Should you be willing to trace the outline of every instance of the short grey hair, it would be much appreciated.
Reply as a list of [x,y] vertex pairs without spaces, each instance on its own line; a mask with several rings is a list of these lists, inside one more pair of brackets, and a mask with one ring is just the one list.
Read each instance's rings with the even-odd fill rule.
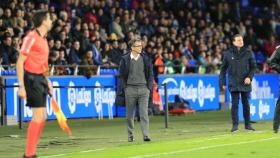
[[128,46],[131,47],[138,41],[142,41],[141,37],[138,35],[135,36],[135,37],[128,42]]

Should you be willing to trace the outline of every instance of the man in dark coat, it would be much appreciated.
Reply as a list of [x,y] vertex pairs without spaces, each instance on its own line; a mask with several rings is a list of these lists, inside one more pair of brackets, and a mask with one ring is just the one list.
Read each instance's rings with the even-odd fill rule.
[[121,58],[121,57],[123,54],[121,50],[118,45],[118,41],[113,41],[112,46],[112,48],[110,52],[108,58],[109,56],[109,60],[112,66],[119,66],[119,65]]
[[7,32],[4,36],[4,38],[2,44],[0,46],[0,57],[1,55],[3,62],[2,60],[2,65],[8,65],[15,64],[17,59],[18,53],[18,52],[12,45],[12,38],[10,34],[8,33]]
[[117,96],[116,101],[119,96],[125,96],[126,114],[127,119],[128,141],[130,142],[134,141],[133,128],[134,130],[134,114],[136,105],[139,105],[139,110],[141,127],[143,135],[143,141],[151,141],[149,134],[149,128],[148,107],[149,97],[152,90],[153,84],[153,71],[152,64],[150,58],[146,54],[142,53],[142,42],[140,38],[135,38],[129,42],[131,50],[130,52],[122,56],[119,67],[119,80],[118,85]]
[[220,73],[220,83],[222,86],[223,90],[225,90],[226,80],[226,72],[228,72],[229,81],[228,86],[232,99],[232,106],[231,110],[232,122],[232,127],[231,132],[238,131],[238,121],[239,123],[238,114],[238,106],[240,94],[242,99],[243,109],[243,113],[245,124],[245,129],[250,130],[255,130],[250,123],[250,108],[248,98],[250,94],[251,88],[251,82],[255,72],[256,68],[256,64],[254,56],[252,51],[245,47],[244,48],[243,37],[238,34],[233,37],[233,45],[224,55]]
[[[280,73],[280,46],[277,46],[274,52],[271,57],[270,57],[268,61],[269,61],[269,63],[270,67],[279,73]],[[274,133],[278,133],[279,126],[280,120],[280,97],[279,95],[276,105],[275,110],[273,123],[273,127]]]

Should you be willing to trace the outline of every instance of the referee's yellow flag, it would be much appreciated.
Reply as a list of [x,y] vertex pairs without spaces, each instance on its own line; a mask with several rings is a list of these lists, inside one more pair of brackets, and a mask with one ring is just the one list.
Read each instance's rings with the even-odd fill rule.
[[57,118],[58,123],[61,128],[70,135],[72,135],[72,132],[67,123],[67,120],[65,116],[58,105],[53,96],[51,98],[51,105]]

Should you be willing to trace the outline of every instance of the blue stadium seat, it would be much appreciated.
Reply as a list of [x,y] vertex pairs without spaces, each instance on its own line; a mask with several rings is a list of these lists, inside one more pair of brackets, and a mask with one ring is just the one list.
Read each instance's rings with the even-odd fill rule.
[[276,28],[276,32],[279,37],[280,35],[280,25],[277,25]]
[[257,7],[253,7],[251,11],[253,15],[257,15],[259,12],[259,8]]
[[116,72],[119,70],[115,69],[108,69],[104,68],[106,69],[100,69],[100,75],[115,75],[119,72]]
[[192,60],[192,59],[188,61],[190,66],[196,66],[197,65],[197,61],[196,60]]
[[2,76],[6,76],[7,75],[7,71],[6,73],[7,70],[3,70],[2,72]]
[[16,70],[3,70],[0,72],[1,74],[0,75],[3,76],[11,76],[16,75]]

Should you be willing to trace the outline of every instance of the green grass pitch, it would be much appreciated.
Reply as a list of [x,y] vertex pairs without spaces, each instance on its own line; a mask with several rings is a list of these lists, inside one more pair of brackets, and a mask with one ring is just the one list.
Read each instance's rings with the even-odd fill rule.
[[[164,116],[150,116],[150,129],[152,142],[143,142],[139,123],[135,121],[135,137],[136,141],[131,143],[127,142],[126,123],[124,118],[116,118],[112,120],[106,119],[101,120],[93,119],[78,119],[68,120],[69,124],[73,131],[74,136],[69,136],[59,128],[56,121],[48,121],[40,140],[37,151],[40,158],[112,158],[148,158],[146,157],[175,158],[263,158],[267,157],[274,158],[280,158],[280,153],[279,149],[280,143],[280,134],[274,134],[272,131],[272,121],[259,121],[253,125],[257,130],[254,132],[249,132],[244,129],[244,124],[240,123],[238,132],[230,133],[231,124],[229,111],[207,111],[181,116],[170,116],[169,129],[164,129]],[[23,155],[25,143],[27,123],[24,123],[24,130],[19,130],[17,126],[12,126],[0,127],[0,158],[18,158]]]

